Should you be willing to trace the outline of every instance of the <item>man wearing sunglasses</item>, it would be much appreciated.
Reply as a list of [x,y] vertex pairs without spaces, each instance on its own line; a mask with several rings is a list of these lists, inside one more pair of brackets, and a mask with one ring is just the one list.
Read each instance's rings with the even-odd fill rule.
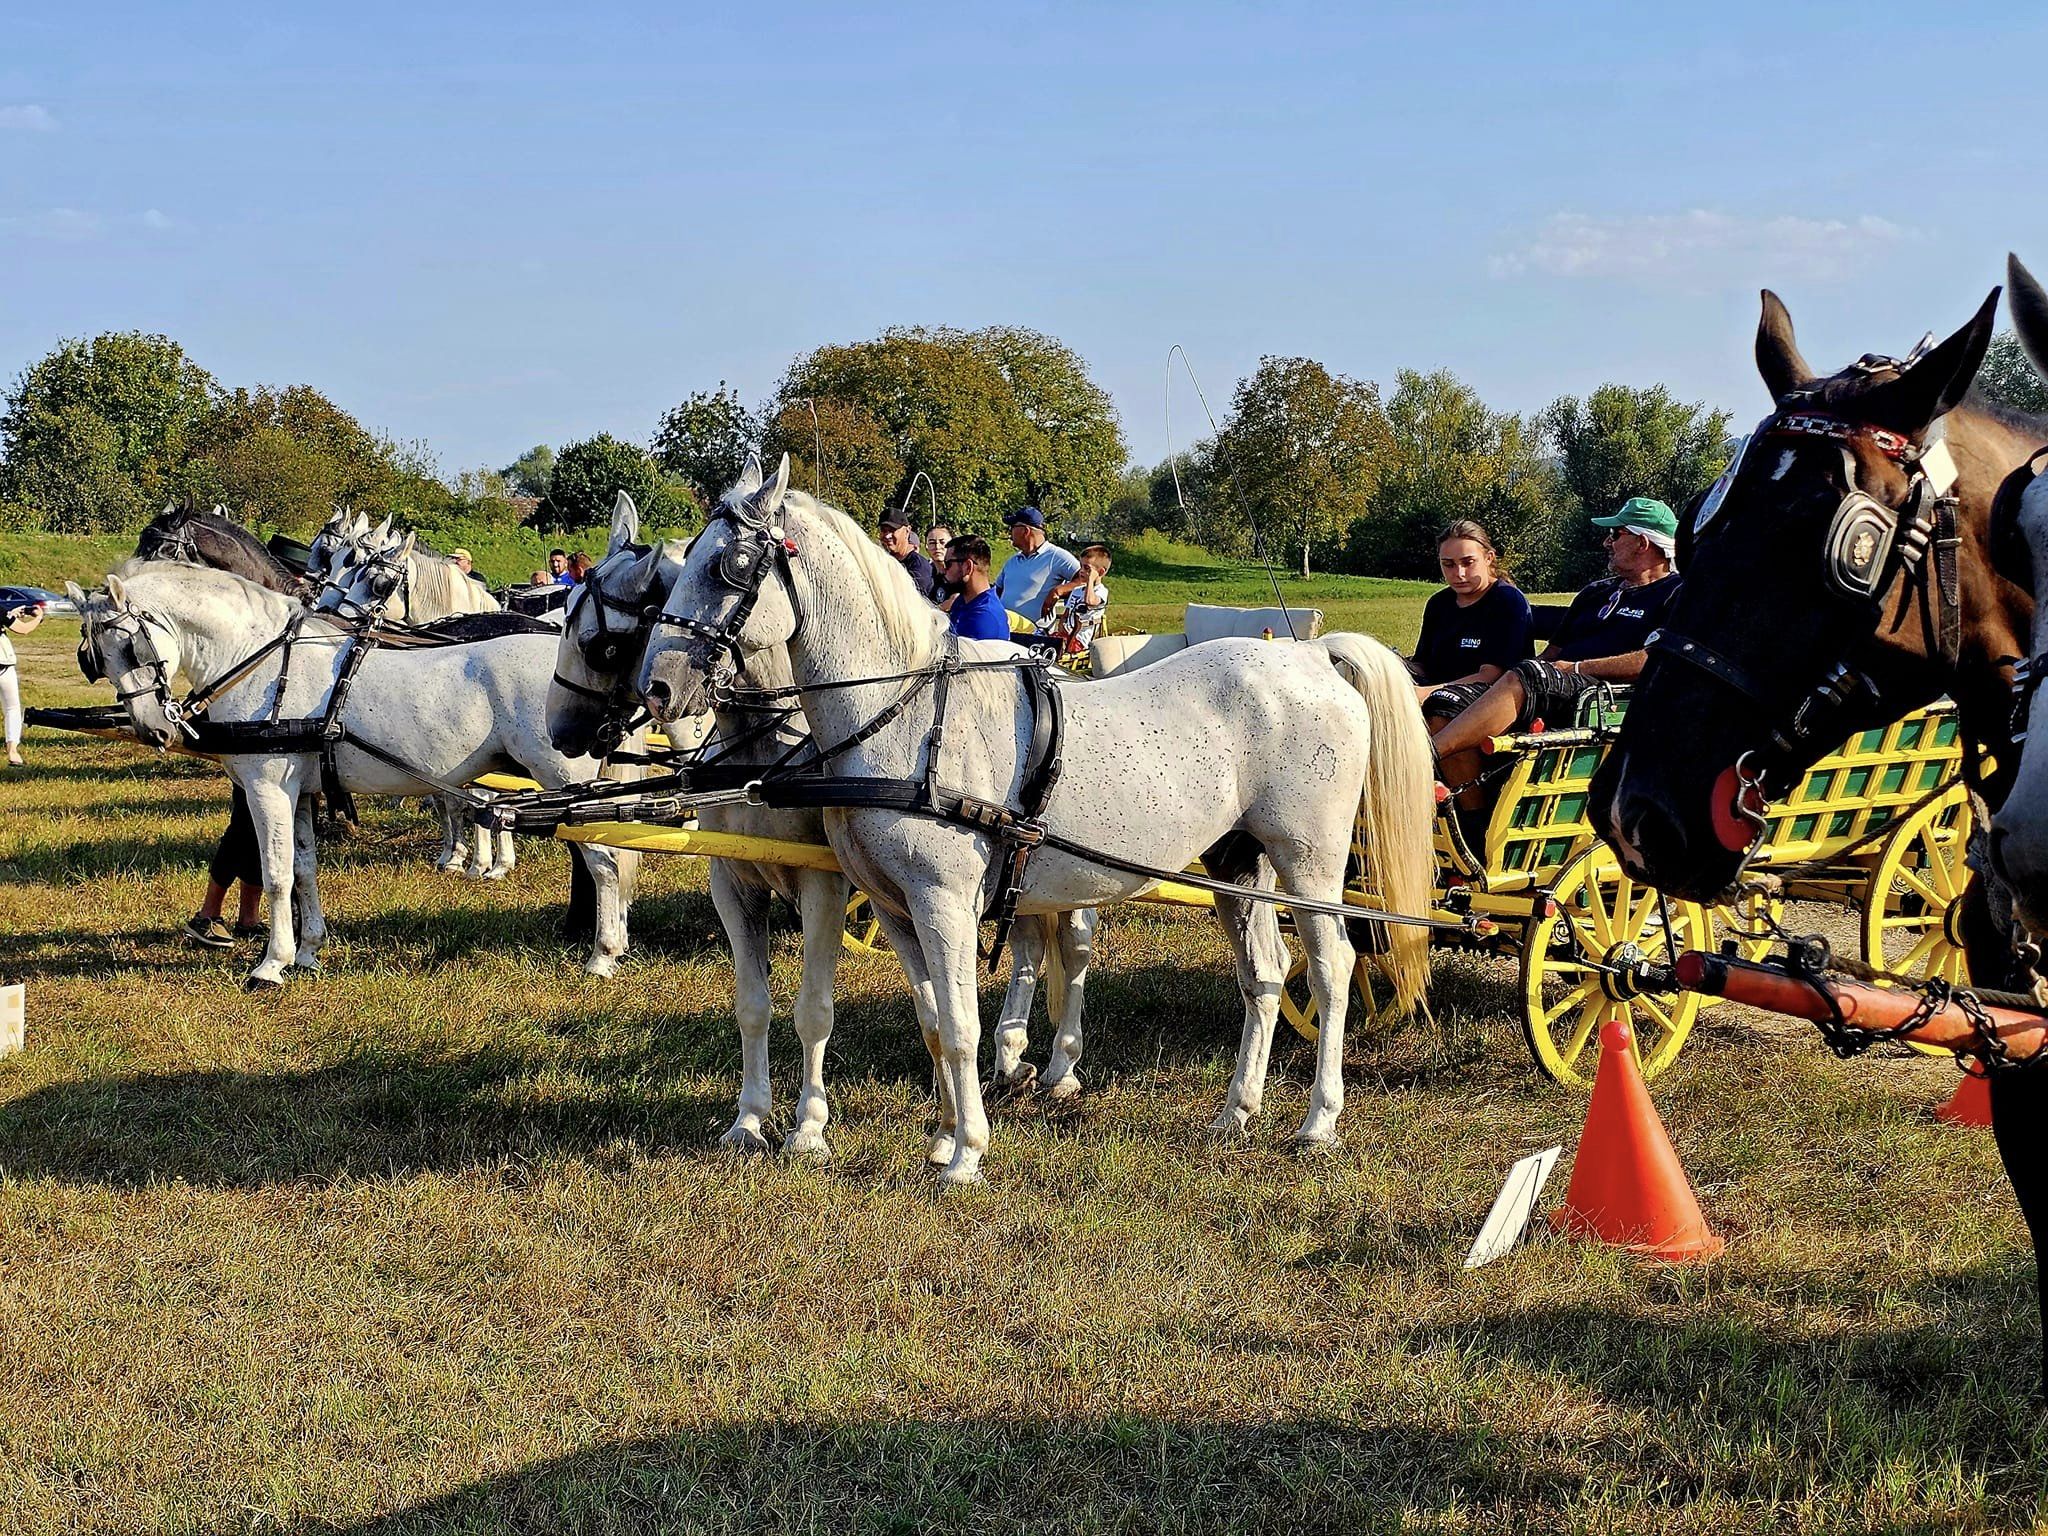
[[953,633],[964,638],[1007,641],[1011,634],[1008,613],[990,584],[989,571],[992,555],[986,540],[967,534],[953,538],[947,547],[944,577],[957,594],[948,615]]
[[1612,573],[1583,588],[1541,654],[1487,685],[1451,685],[1432,694],[1423,707],[1433,726],[1450,716],[1433,737],[1442,782],[1455,786],[1472,784],[1480,774],[1479,748],[1489,737],[1527,729],[1539,719],[1552,728],[1572,727],[1580,698],[1602,686],[1632,682],[1644,670],[1648,637],[1659,627],[1677,595],[1681,579],[1674,566],[1677,519],[1665,502],[1637,496],[1609,516],[1590,519],[1602,531]]

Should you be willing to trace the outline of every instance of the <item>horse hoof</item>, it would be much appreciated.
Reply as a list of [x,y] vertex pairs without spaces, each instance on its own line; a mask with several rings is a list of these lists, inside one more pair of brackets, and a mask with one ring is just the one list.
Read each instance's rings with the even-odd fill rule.
[[264,976],[253,972],[245,979],[244,986],[245,990],[250,992],[281,989],[283,985],[281,978]]
[[1083,1091],[1083,1084],[1076,1074],[1071,1074],[1042,1086],[1042,1091],[1047,1098],[1056,1102],[1065,1102],[1079,1097]]
[[734,1126],[721,1137],[721,1145],[730,1151],[746,1156],[765,1155],[771,1150],[770,1144],[760,1131],[748,1127]]
[[508,868],[500,867],[494,867],[484,872],[480,878],[489,881],[498,881],[507,878],[511,872]]
[[1028,1063],[1021,1063],[1006,1075],[1000,1072],[994,1075],[984,1089],[985,1097],[993,1103],[1006,1103],[1028,1093],[1036,1084],[1038,1075],[1035,1067]]
[[1229,1112],[1211,1123],[1208,1129],[1208,1138],[1212,1144],[1220,1146],[1241,1146],[1250,1140],[1248,1118],[1241,1118]]
[[609,978],[614,975],[618,963],[616,959],[606,957],[588,960],[583,967],[585,974],[599,978]]
[[316,961],[296,961],[286,969],[287,977],[295,979],[316,979],[321,973],[321,964]]
[[1307,1133],[1298,1133],[1293,1140],[1293,1150],[1298,1157],[1324,1157],[1334,1154],[1341,1145],[1338,1138],[1332,1133],[1313,1134]]
[[955,1140],[949,1133],[933,1136],[928,1147],[927,1159],[932,1165],[940,1167],[949,1167],[955,1159]]
[[821,1131],[813,1130],[793,1132],[784,1142],[781,1151],[785,1158],[805,1158],[821,1162],[831,1161],[831,1150]]
[[941,1189],[954,1190],[976,1187],[985,1183],[985,1177],[978,1166],[968,1167],[948,1166],[939,1173],[938,1182]]

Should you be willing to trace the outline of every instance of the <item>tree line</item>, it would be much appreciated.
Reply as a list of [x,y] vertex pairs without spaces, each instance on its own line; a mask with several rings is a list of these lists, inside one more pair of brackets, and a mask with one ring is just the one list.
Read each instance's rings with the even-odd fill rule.
[[[1609,384],[1527,415],[1494,410],[1450,371],[1400,371],[1388,390],[1301,357],[1267,357],[1236,387],[1219,430],[1154,468],[1132,466],[1115,408],[1070,347],[1035,330],[998,326],[974,330],[907,326],[858,343],[824,345],[795,360],[767,398],[751,406],[722,381],[667,410],[642,444],[609,433],[527,452],[507,466],[442,476],[425,445],[376,434],[311,385],[226,387],[167,337],[126,331],[61,344],[22,371],[0,402],[0,528],[132,532],[168,500],[220,501],[250,523],[304,536],[342,505],[434,526],[463,521],[569,529],[603,521],[618,490],[630,491],[655,527],[692,528],[753,452],[791,455],[794,482],[871,524],[890,508],[989,534],[1016,505],[1038,504],[1062,539],[1121,538],[1151,528],[1233,557],[1263,553],[1290,570],[1433,577],[1433,532],[1461,516],[1485,523],[1524,586],[1569,589],[1596,573],[1602,558],[1583,521],[1633,495],[1655,495],[1679,509],[1726,464],[1730,415],[1651,386]],[[2021,410],[2048,411],[2048,392],[2008,333],[1995,340],[1978,382],[1981,391]]]

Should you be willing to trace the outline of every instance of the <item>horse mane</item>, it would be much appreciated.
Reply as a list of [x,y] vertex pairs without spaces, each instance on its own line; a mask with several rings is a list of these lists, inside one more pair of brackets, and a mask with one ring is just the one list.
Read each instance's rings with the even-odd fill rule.
[[467,598],[468,594],[456,582],[467,583],[470,578],[447,557],[422,553],[415,549],[410,558],[410,578],[413,585],[412,607],[431,605],[446,613],[468,608],[468,603],[458,603],[458,597]]
[[785,493],[784,506],[842,546],[874,602],[875,611],[891,644],[903,653],[906,667],[926,667],[936,658],[948,621],[916,588],[899,562],[878,546],[850,516],[794,488]]

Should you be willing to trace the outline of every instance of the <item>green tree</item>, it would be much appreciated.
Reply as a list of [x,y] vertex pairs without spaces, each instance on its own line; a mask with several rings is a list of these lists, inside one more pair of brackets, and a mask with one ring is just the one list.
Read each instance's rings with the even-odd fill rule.
[[1524,585],[1540,585],[1548,575],[1542,560],[1555,503],[1554,481],[1542,457],[1540,435],[1521,416],[1491,411],[1473,389],[1446,370],[1426,374],[1403,369],[1386,404],[1388,438],[1369,515],[1353,525],[1349,550],[1352,568],[1378,574],[1428,578],[1436,575],[1435,534],[1451,521],[1468,517],[1480,520]]
[[310,385],[238,389],[223,397],[194,432],[192,456],[182,479],[199,498],[222,502],[245,521],[303,535],[324,523],[339,506],[374,514],[417,512],[446,500],[449,493],[432,478],[431,468],[417,448],[405,450],[365,429],[357,419]]
[[654,460],[662,470],[685,481],[700,506],[711,507],[738,478],[760,431],[734,391],[722,379],[714,391],[697,391],[665,414],[650,444]]
[[762,411],[764,452],[791,454],[794,483],[869,521],[903,501],[918,470],[933,480],[941,516],[958,530],[988,533],[1016,506],[1034,500],[1053,518],[1099,518],[1112,493],[1125,456],[1113,412],[1074,354],[1050,338],[1012,327],[978,331],[895,329],[872,341],[820,348],[795,362]]
[[1975,388],[1981,394],[2012,409],[2031,414],[2048,414],[2048,385],[2034,369],[2013,331],[2003,331],[1993,337],[1975,381]]
[[602,431],[591,438],[564,447],[555,458],[548,496],[540,507],[539,525],[548,528],[584,527],[608,520],[618,492],[624,490],[633,497],[647,526],[667,529],[696,524],[697,518],[690,491],[680,480],[663,474],[645,452]]
[[130,529],[177,492],[190,434],[209,411],[217,391],[213,378],[189,359],[178,344],[159,334],[106,333],[87,341],[66,341],[22,372],[0,404],[0,499],[26,504],[44,527],[71,531]]
[[1312,359],[1268,357],[1235,390],[1231,410],[1209,454],[1212,480],[1227,483],[1242,504],[1232,509],[1265,533],[1279,555],[1298,566],[1304,580],[1310,575],[1312,550],[1339,545],[1350,525],[1367,514],[1373,490],[1375,465],[1388,440],[1388,424],[1374,385],[1333,374]]
[[1583,400],[1561,396],[1541,414],[1541,429],[1553,448],[1569,508],[1555,529],[1551,559],[1558,578],[1568,586],[1583,583],[1604,568],[1604,556],[1583,525],[1586,517],[1606,514],[1634,495],[1656,497],[1678,511],[1714,480],[1726,463],[1729,412],[1676,401],[1662,385],[1641,389],[1607,383]]
[[555,462],[555,451],[547,445],[535,445],[499,472],[507,483],[512,494],[544,498],[548,495]]

